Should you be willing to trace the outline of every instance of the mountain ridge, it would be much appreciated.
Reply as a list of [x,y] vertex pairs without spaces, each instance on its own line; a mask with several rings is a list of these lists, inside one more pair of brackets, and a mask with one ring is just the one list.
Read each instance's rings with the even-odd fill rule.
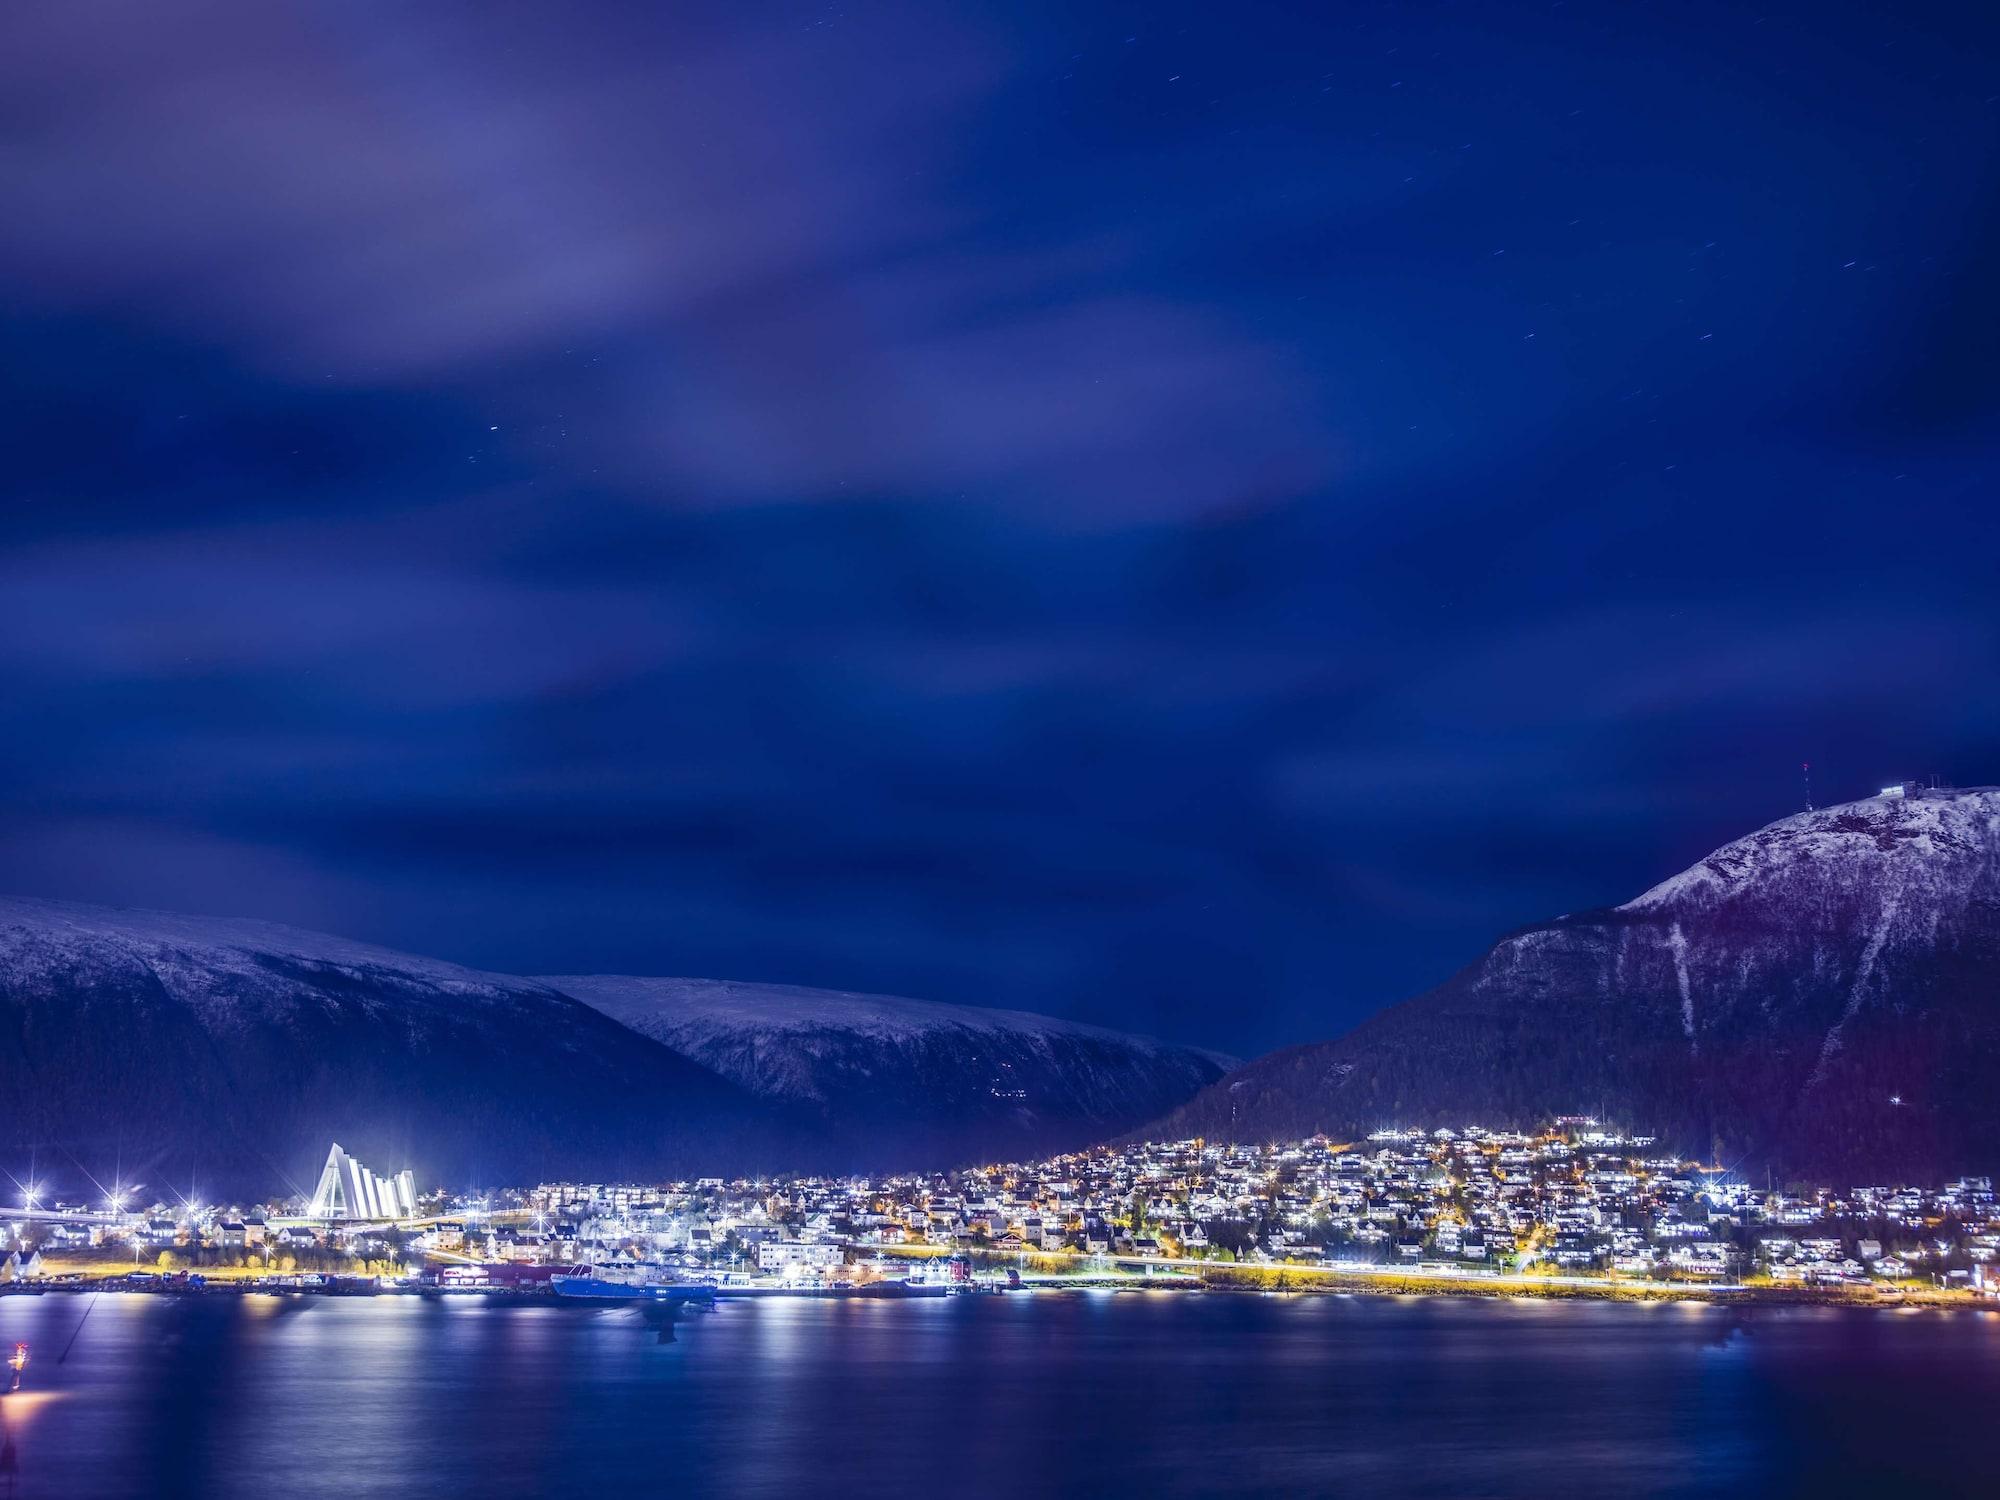
[[1678,1149],[1797,1171],[1991,1170],[2000,1160],[2000,908],[2000,789],[1970,788],[1875,797],[1783,818],[1731,842],[1624,903],[1518,928],[1433,990],[1381,1012],[1336,1039],[1284,1048],[1246,1065],[1150,1127],[1155,1132],[1263,1139],[1277,1134],[1356,1133],[1390,1124],[1530,1123],[1558,1114],[1602,1112],[1663,1135]]
[[[72,1177],[260,1193],[304,1190],[332,1138],[384,1171],[412,1167],[426,1185],[522,1184],[553,1177],[655,1180],[691,1173],[841,1169],[907,1153],[879,1150],[871,1134],[896,1130],[895,1109],[869,1110],[852,1086],[835,1099],[788,1092],[762,1077],[756,1089],[558,987],[283,924],[0,896],[0,1157],[17,1173],[36,1162]],[[854,995],[835,997],[921,1031],[920,1019],[986,1038],[975,1051],[931,1045],[903,1059],[976,1103],[979,1089],[965,1070],[1006,1036],[1018,1067],[1055,1045],[1092,1056],[1115,1085],[1104,1097],[1057,1089],[1063,1069],[1036,1075],[1045,1099],[995,1098],[959,1131],[920,1121],[903,1133],[914,1157],[941,1165],[1007,1154],[1026,1140],[1079,1143],[1171,1107],[1224,1069],[1216,1056],[1051,1018]],[[854,1059],[873,1045],[821,1023],[816,1045]],[[913,1109],[926,1101],[907,1079],[883,1096]],[[772,986],[709,985],[770,998]]]
[[1179,1102],[1235,1064],[1228,1055],[1035,1013],[742,981],[572,975],[542,977],[542,982],[589,1003],[761,1097],[810,1109],[850,1161],[894,1165],[972,1152],[979,1159],[1003,1159],[1084,1145],[1154,1116],[1168,1097]]
[[746,1093],[668,1049],[638,1040],[583,1004],[532,982],[271,923],[0,897],[0,1070],[11,1136],[77,1160],[80,1170],[154,1182],[295,1185],[335,1137],[381,1166],[419,1168],[425,1180],[488,1181],[573,1161],[604,1170],[659,1170],[691,1159],[697,1142],[737,1163],[760,1158],[774,1123]]

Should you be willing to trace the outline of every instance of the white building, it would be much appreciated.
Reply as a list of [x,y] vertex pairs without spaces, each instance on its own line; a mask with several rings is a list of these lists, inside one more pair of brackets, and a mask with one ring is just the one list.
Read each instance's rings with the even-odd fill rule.
[[413,1174],[408,1168],[390,1177],[378,1177],[335,1143],[331,1148],[308,1211],[308,1217],[331,1220],[369,1220],[411,1218],[416,1214],[416,1197]]
[[36,1280],[44,1274],[42,1258],[39,1250],[32,1251],[24,1258],[18,1251],[10,1254],[4,1262],[0,1262],[0,1283]]
[[794,1269],[820,1271],[838,1266],[843,1259],[839,1245],[793,1242],[762,1243],[758,1248],[759,1267],[766,1271],[790,1271]]

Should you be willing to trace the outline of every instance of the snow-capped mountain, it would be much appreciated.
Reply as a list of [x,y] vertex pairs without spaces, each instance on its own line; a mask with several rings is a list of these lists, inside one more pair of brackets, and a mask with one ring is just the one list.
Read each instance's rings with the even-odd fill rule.
[[1527,1123],[1561,1113],[1601,1114],[1661,1131],[1680,1149],[1809,1173],[1988,1170],[2000,1167],[2000,789],[1892,794],[1786,818],[1732,843],[1622,906],[1564,917],[1512,934],[1438,989],[1382,1013],[1336,1041],[1287,1049],[1245,1065],[1154,1128],[1251,1140],[1318,1131],[1350,1135],[1388,1124]]
[[42,1169],[80,1189],[82,1176],[146,1183],[148,1192],[263,1193],[306,1187],[332,1139],[384,1172],[412,1167],[422,1185],[534,1181],[545,1175],[625,1177],[759,1157],[770,1145],[769,1109],[709,1071],[545,986],[281,926],[0,897],[0,1165],[19,1174],[36,1157]]
[[604,979],[543,981],[500,975],[273,924],[0,897],[0,1168],[17,1174],[35,1165],[80,1190],[85,1179],[147,1183],[150,1193],[259,1194],[306,1189],[333,1139],[381,1172],[412,1168],[423,1185],[526,1184],[545,1179],[652,1180],[694,1172],[838,1168],[866,1164],[949,1165],[1097,1138],[1168,1110],[1221,1074],[1229,1059],[1048,1018],[884,998],[697,981]]
[[1085,1144],[1154,1117],[1220,1076],[1234,1060],[1213,1053],[1029,1013],[776,985],[613,976],[548,976],[540,980],[703,1064],[762,1098],[811,1111],[849,1161],[880,1165],[998,1159]]

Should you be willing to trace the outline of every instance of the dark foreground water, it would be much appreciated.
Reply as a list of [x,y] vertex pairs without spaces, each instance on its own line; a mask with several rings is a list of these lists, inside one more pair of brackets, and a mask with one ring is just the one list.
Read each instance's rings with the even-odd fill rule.
[[173,1496],[235,1497],[592,1495],[1149,1497],[1218,1494],[1515,1496],[2000,1494],[2000,1315],[1420,1299],[1063,1294],[895,1303],[787,1301],[729,1305],[660,1333],[630,1310],[489,1307],[472,1300],[0,1297],[0,1337],[33,1345],[25,1395],[0,1399],[17,1473],[0,1477],[19,1497]]

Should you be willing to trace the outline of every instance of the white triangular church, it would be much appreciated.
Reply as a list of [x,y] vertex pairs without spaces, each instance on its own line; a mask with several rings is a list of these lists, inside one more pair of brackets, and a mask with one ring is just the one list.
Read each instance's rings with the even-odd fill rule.
[[308,1217],[330,1220],[369,1220],[410,1218],[416,1215],[416,1198],[413,1173],[408,1168],[390,1177],[378,1177],[334,1142],[308,1209]]

